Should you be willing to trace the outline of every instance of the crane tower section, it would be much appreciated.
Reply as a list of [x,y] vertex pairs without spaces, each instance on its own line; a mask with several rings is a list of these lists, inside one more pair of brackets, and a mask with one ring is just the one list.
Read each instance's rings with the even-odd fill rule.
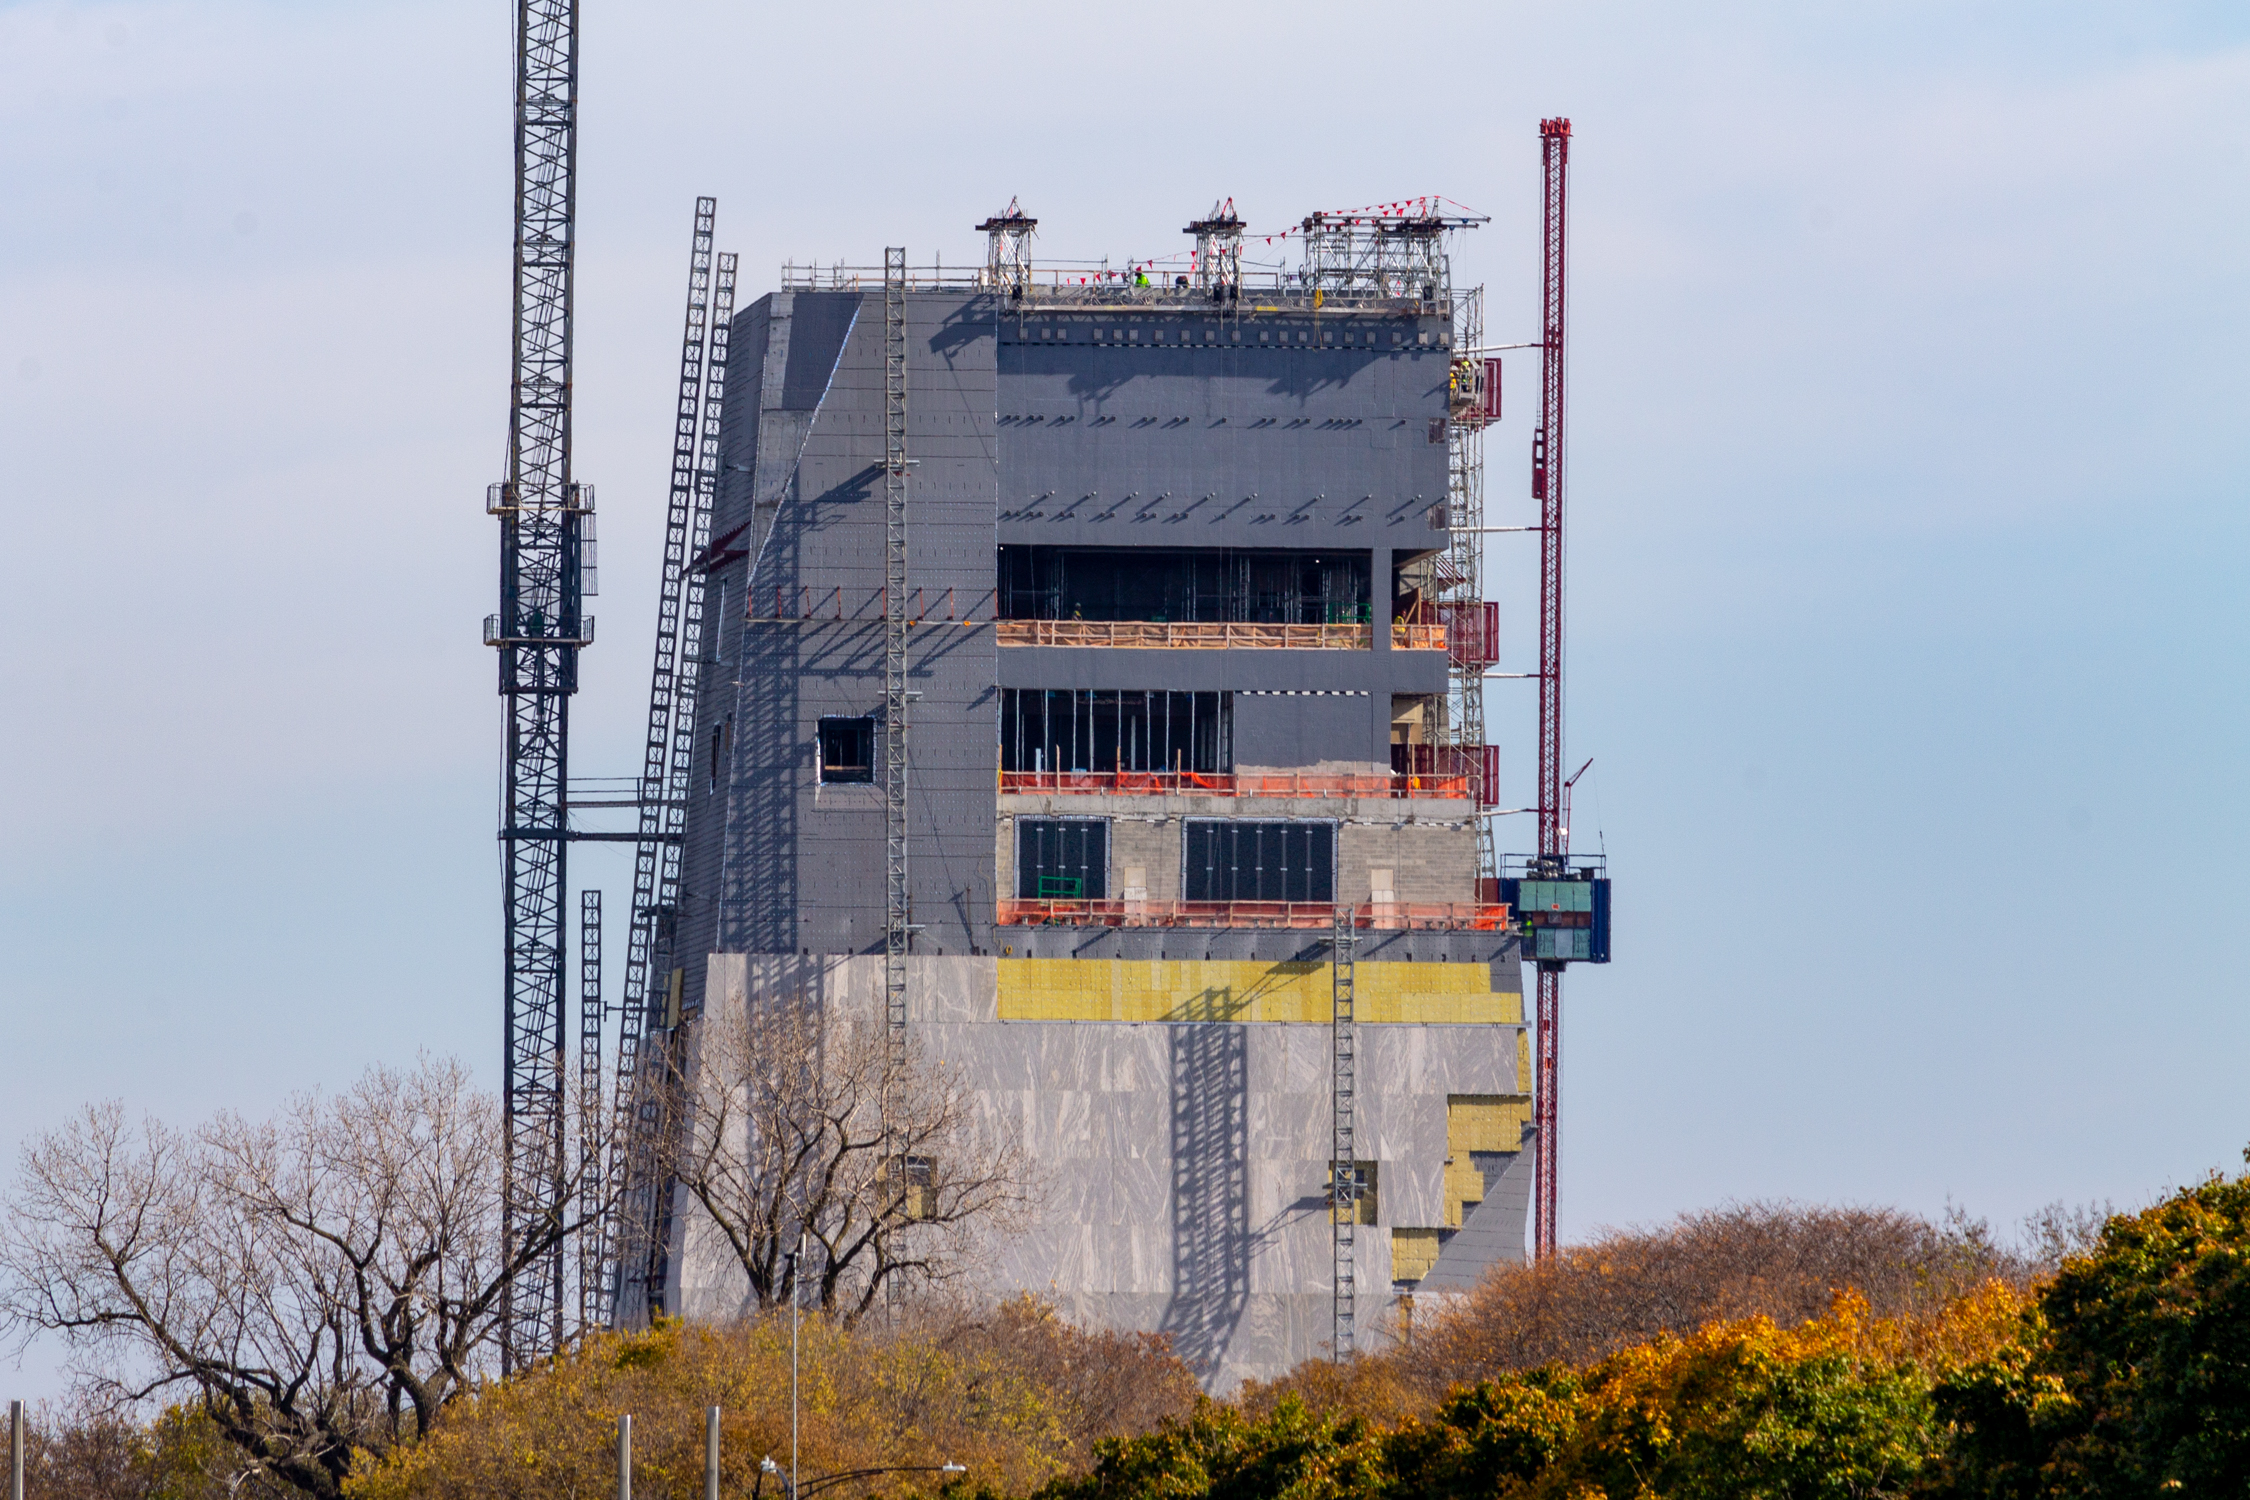
[[577,686],[577,654],[592,641],[593,621],[582,611],[582,528],[593,507],[591,488],[574,483],[571,471],[572,300],[578,37],[576,0],[521,0],[516,18],[515,123],[516,168],[514,349],[505,478],[488,490],[487,508],[500,522],[500,609],[485,622],[485,642],[498,651],[498,687],[505,701],[503,803],[499,833],[504,869],[504,1110],[507,1162],[504,1196],[505,1257],[514,1272],[503,1298],[503,1368],[516,1369],[558,1348],[563,1336],[563,1216],[565,1212],[566,894],[568,703]]

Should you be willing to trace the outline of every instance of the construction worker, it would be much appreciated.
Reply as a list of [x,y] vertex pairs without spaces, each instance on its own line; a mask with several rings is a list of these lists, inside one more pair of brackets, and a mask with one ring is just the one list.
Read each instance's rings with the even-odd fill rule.
[[1145,267],[1135,269],[1135,286],[1145,288],[1150,284]]

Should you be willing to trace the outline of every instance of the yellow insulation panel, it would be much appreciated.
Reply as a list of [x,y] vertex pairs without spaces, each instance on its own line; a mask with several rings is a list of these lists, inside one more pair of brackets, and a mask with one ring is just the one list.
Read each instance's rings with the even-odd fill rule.
[[[1138,1022],[1201,1021],[1328,1023],[1333,1011],[1331,968],[1327,963],[1241,961],[1022,959],[1002,958],[998,964],[998,1015],[1005,1020]],[[1356,1019],[1373,1024],[1488,1024],[1521,1022],[1522,995],[1492,991],[1488,965],[1380,962],[1354,965]]]
[[1506,1096],[1458,1095],[1447,1099],[1447,1156],[1443,1177],[1445,1227],[1460,1227],[1468,1206],[1482,1201],[1487,1190],[1483,1175],[1475,1166],[1471,1153],[1520,1151],[1523,1131],[1529,1125],[1531,1106],[1529,1099]]
[[1434,1266],[1439,1254],[1441,1230],[1434,1228],[1394,1228],[1391,1232],[1392,1277],[1394,1281],[1418,1282],[1425,1277]]
[[1520,1149],[1522,1131],[1529,1122],[1529,1101],[1509,1096],[1449,1095],[1447,1101],[1447,1139],[1449,1156],[1459,1156],[1468,1152],[1515,1152]]

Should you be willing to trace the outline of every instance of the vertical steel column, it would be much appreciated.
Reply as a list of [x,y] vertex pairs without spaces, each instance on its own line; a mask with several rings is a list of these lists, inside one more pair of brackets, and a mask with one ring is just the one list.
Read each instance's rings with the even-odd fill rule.
[[1330,1213],[1332,1228],[1332,1359],[1341,1363],[1355,1354],[1356,1230],[1362,1186],[1358,1178],[1354,1129],[1356,1078],[1355,978],[1356,907],[1339,899],[1334,904],[1332,943],[1332,1059]]
[[644,1168],[654,1139],[656,1102],[642,1071],[644,1042],[660,1026],[664,978],[655,967],[660,929],[669,929],[673,896],[662,889],[667,835],[676,833],[683,811],[670,792],[680,680],[682,623],[690,575],[698,487],[697,454],[704,400],[715,198],[699,197],[695,204],[653,663],[640,784],[634,886],[612,1106],[610,1173],[617,1210],[605,1230],[599,1265],[607,1300],[600,1321],[620,1327],[637,1319],[641,1309],[626,1307],[626,1283],[645,1279],[655,1188]]
[[[1541,503],[1541,568],[1538,797],[1539,853],[1543,861],[1558,860],[1568,851],[1562,817],[1564,585],[1564,413],[1568,119],[1542,120],[1544,258],[1541,337],[1541,417],[1534,435],[1532,493]],[[1536,1258],[1543,1260],[1555,1254],[1559,1131],[1559,1069],[1562,963],[1541,964],[1538,975],[1536,1023],[1538,1052],[1536,1096]]]
[[572,481],[570,467],[576,105],[576,0],[517,0],[515,28],[515,312],[510,424],[505,479],[489,491],[487,507],[501,522],[500,613],[488,622],[487,641],[499,649],[499,691],[507,702],[502,827],[505,891],[504,1079],[504,1258],[518,1269],[503,1289],[501,1355],[504,1372],[554,1352],[561,1342],[563,1290],[561,1224],[566,1127],[563,1105],[568,698],[576,689],[577,652],[589,637],[581,618],[580,517],[592,503]]
[[907,672],[907,501],[908,497],[906,291],[905,249],[886,247],[884,286],[884,389],[886,521],[884,718],[887,898],[885,964],[886,1021],[894,1076],[904,1060],[906,1021],[906,979],[911,917],[908,883],[908,837],[907,814],[909,743]]
[[579,1235],[579,1298],[576,1327],[582,1336],[607,1323],[608,1293],[604,1256],[605,1215],[598,1211],[603,1202],[602,1042],[607,1018],[603,993],[602,892],[594,887],[581,892],[580,935],[580,1039],[577,1067],[576,1105],[580,1140],[577,1172],[581,1201],[590,1209]]

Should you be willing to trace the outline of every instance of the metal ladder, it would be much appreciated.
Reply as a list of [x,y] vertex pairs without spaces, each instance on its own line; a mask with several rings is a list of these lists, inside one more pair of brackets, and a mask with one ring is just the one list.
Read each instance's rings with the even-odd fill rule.
[[1341,1364],[1355,1354],[1355,1234],[1363,1185],[1359,1181],[1354,1138],[1354,1104],[1356,1061],[1355,994],[1356,907],[1340,902],[1335,904],[1332,940],[1332,1143],[1330,1169],[1330,1207],[1333,1259],[1332,1358]]

